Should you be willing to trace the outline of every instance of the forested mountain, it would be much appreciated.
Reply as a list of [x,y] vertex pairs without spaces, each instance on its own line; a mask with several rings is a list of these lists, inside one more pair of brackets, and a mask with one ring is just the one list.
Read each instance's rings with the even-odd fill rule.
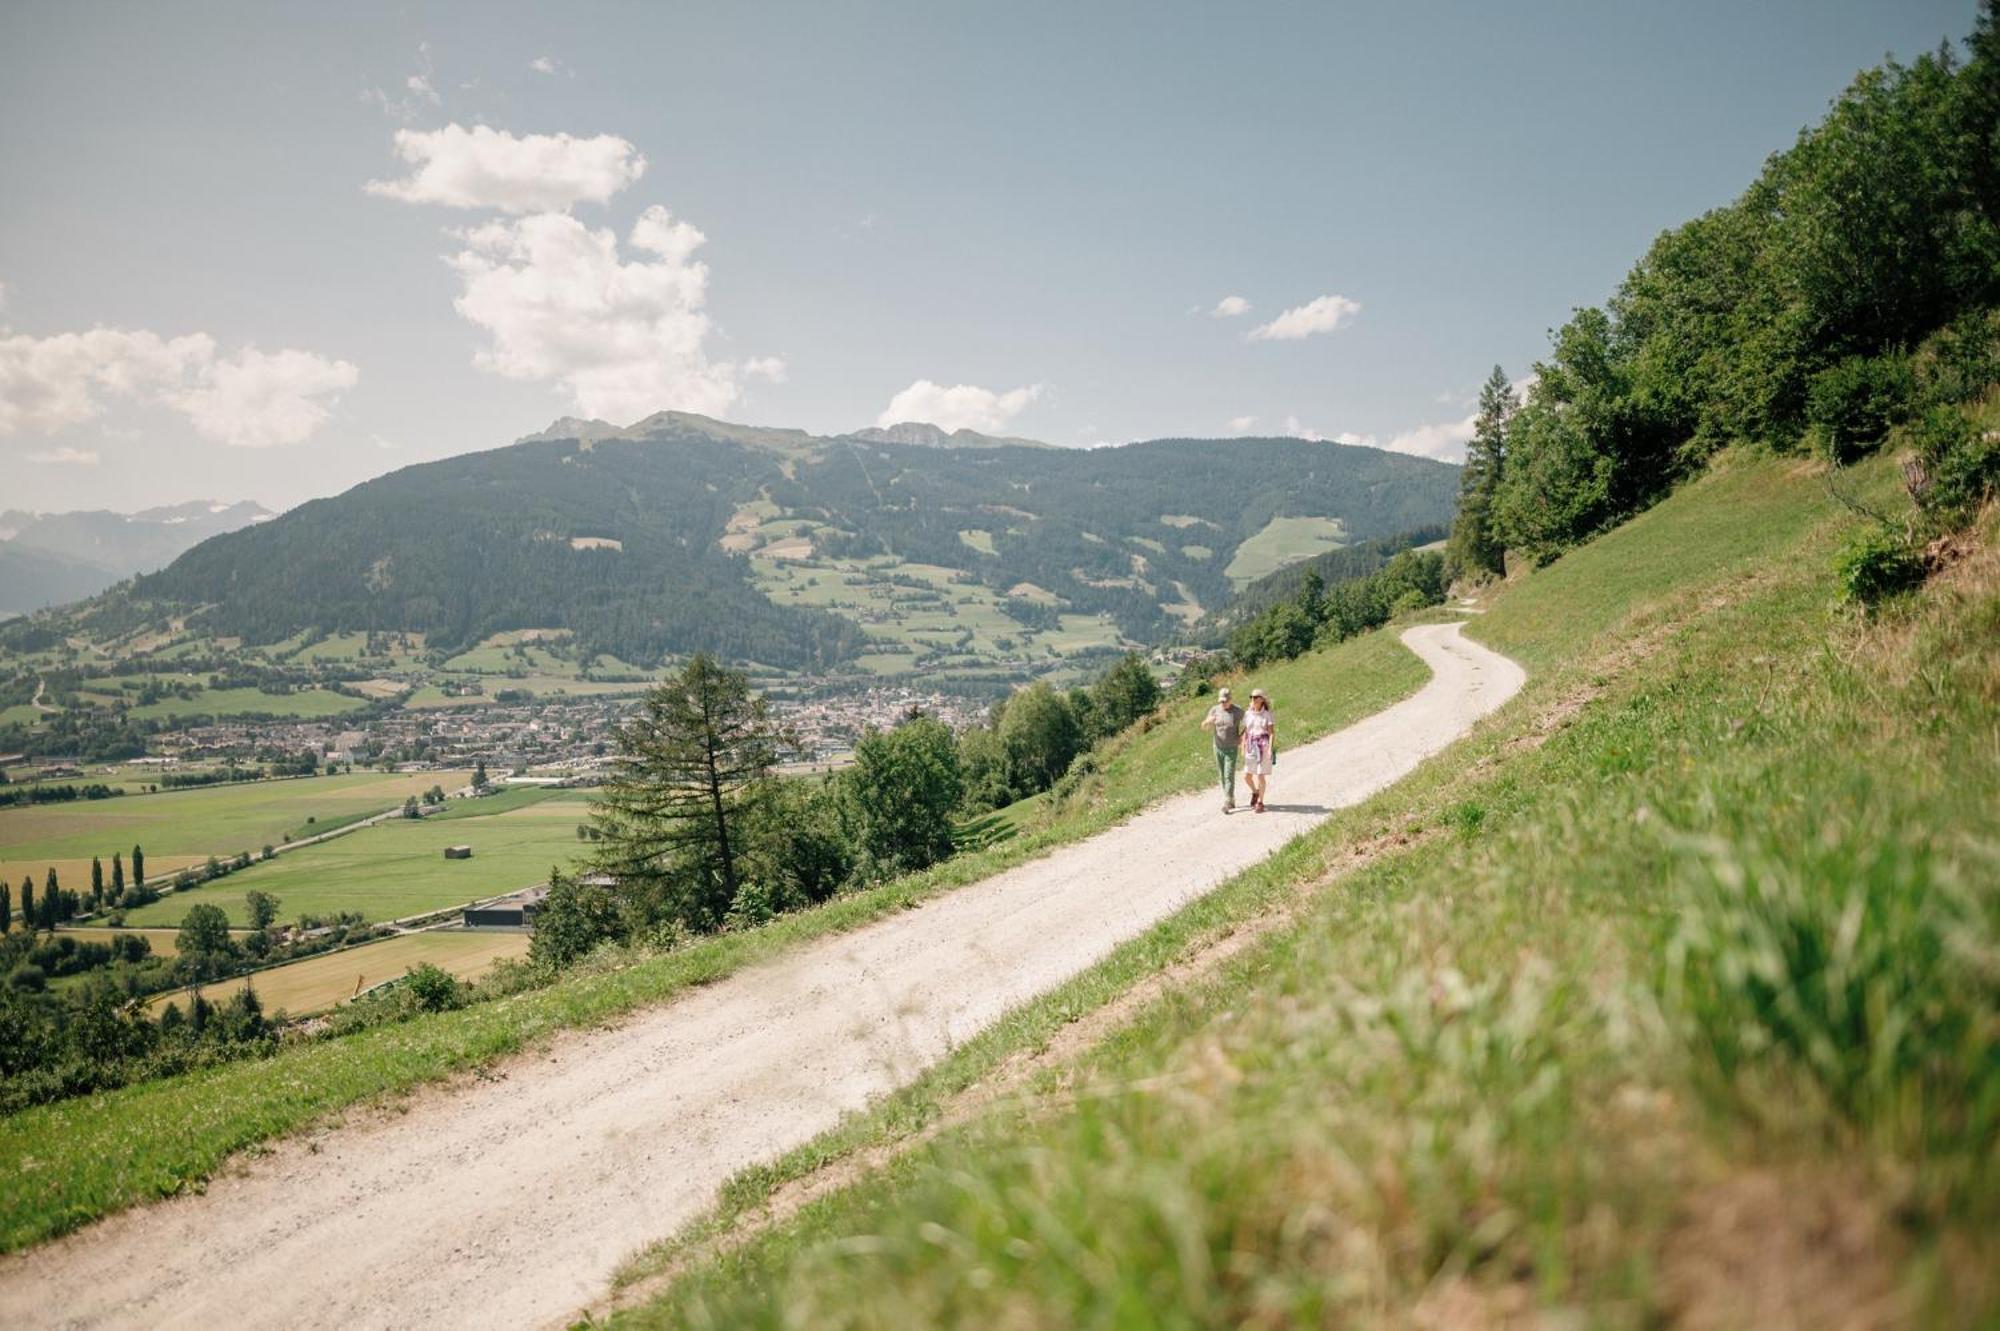
[[1313,520],[1345,541],[1363,541],[1448,522],[1457,495],[1456,467],[1378,450],[1286,439],[1168,440],[1086,451],[956,436],[916,443],[740,426],[664,412],[628,428],[567,419],[510,447],[407,468],[191,550],[162,572],[140,579],[120,615],[185,611],[210,630],[268,643],[300,630],[422,630],[434,646],[453,647],[511,627],[566,627],[589,649],[640,662],[695,650],[777,666],[819,668],[860,653],[870,640],[865,624],[822,608],[773,604],[756,586],[758,567],[811,557],[838,571],[868,559],[870,577],[895,579],[897,563],[945,568],[1017,604],[1112,615],[1129,638],[1157,641],[1178,627],[1164,607],[1227,600],[1232,557],[1252,537],[1267,563],[1303,556],[1265,530],[1277,519]]
[[226,504],[201,500],[123,514],[101,509],[50,514],[16,511],[0,512],[0,612],[17,613],[87,597],[134,573],[158,569],[202,540],[272,517],[270,511],[251,501]]

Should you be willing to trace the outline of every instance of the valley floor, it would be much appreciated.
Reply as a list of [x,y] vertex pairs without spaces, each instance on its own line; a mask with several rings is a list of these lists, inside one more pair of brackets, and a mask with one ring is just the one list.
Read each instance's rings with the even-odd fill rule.
[[534,1325],[561,1318],[601,1293],[625,1257],[697,1216],[731,1174],[804,1143],[978,1034],[1013,1008],[1056,986],[1342,808],[1379,791],[1449,744],[1521,688],[1521,668],[1437,623],[1403,635],[1434,673],[1418,693],[1333,736],[1285,751],[1270,815],[1223,818],[1211,790],[1174,797],[1097,836],[851,933],[833,936],[606,1030],[565,1036],[466,1085],[423,1093],[405,1110],[282,1144],[190,1196],[122,1213],[62,1240],[0,1259],[0,1322],[34,1324],[55,1308],[72,1325]]

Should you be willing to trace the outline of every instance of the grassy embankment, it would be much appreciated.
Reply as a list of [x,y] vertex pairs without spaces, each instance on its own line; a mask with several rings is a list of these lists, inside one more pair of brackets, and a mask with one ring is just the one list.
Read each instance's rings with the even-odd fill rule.
[[[75,1228],[98,1216],[197,1184],[234,1151],[302,1128],[346,1107],[492,1062],[568,1028],[600,1023],[818,938],[891,914],[933,893],[976,880],[1107,827],[1161,795],[1199,787],[1214,778],[1195,724],[1206,702],[1192,699],[1167,709],[1162,725],[1114,744],[1088,798],[1044,814],[1007,841],[954,859],[928,872],[847,896],[756,929],[710,938],[663,956],[609,960],[546,988],[333,1041],[293,1047],[266,1061],[234,1064],[31,1110],[0,1121],[0,1250],[12,1250]],[[1422,665],[1387,633],[1376,633],[1259,676],[1287,706],[1288,732],[1303,740],[1351,722],[1414,691],[1426,678]]]
[[62,886],[74,890],[89,887],[89,858],[100,856],[108,875],[113,853],[129,856],[134,843],[144,846],[149,880],[165,879],[177,868],[246,851],[256,855],[263,845],[320,834],[350,821],[397,807],[408,797],[440,783],[448,789],[463,787],[470,775],[465,771],[400,775],[368,773],[244,783],[58,804],[27,805],[0,809],[0,874],[11,884],[30,874],[39,888],[50,866],[57,868]]
[[[1270,900],[1273,875],[1310,890],[1295,922],[1155,1003],[1080,1056],[1028,1074],[1015,1093],[759,1234],[747,1223],[778,1181],[937,1123],[965,1070],[1113,996],[1147,947],[1173,961],[1176,920],[968,1047],[910,1091],[725,1193],[723,1213],[653,1259],[679,1279],[625,1317],[640,1326],[1511,1324],[1542,1307],[1600,1325],[1989,1324],[2000,1302],[1994,1137],[2000,1106],[1993,809],[2000,805],[2000,554],[1991,548],[1871,622],[1834,607],[1829,558],[1854,523],[1800,463],[1728,464],[1645,515],[1498,594],[1472,633],[1531,665],[1530,686],[1471,739],[1218,894]],[[1854,478],[1878,505],[1896,501],[1886,458]]]

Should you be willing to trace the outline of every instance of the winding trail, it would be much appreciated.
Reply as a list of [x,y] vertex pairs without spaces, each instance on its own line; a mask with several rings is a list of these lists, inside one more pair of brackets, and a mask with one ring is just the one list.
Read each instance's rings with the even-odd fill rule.
[[601,1292],[619,1261],[697,1214],[733,1172],[805,1141],[912,1076],[1015,1006],[1052,987],[1323,819],[1396,781],[1515,694],[1525,677],[1516,664],[1462,637],[1458,623],[1413,627],[1401,637],[1434,671],[1418,693],[1332,736],[1284,751],[1272,813],[1222,819],[1212,790],[1167,799],[1097,836],[846,934],[826,938],[602,1030],[569,1034],[473,1083],[419,1094],[404,1115],[380,1115],[292,1140],[224,1172],[204,1193],[127,1211],[56,1242],[0,1259],[0,1325],[195,1327],[557,1326]]

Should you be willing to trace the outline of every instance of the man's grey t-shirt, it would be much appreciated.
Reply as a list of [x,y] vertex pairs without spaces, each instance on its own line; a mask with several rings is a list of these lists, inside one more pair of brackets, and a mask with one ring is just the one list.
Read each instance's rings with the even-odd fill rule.
[[1226,706],[1219,703],[1210,709],[1207,719],[1213,723],[1213,740],[1218,749],[1234,749],[1238,746],[1244,713],[1242,709],[1232,704]]

